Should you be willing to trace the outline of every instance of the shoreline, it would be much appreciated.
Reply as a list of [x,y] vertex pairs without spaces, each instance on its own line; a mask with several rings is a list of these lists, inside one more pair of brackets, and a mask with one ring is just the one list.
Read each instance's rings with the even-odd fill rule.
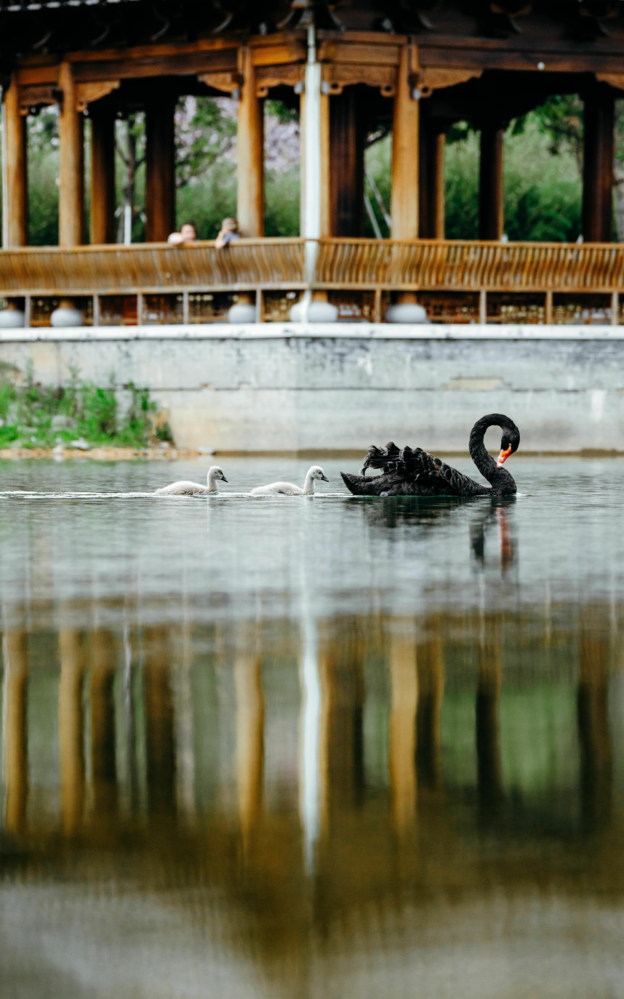
[[[0,449],[0,460],[57,460],[90,459],[100,461],[126,461],[140,459],[151,461],[172,461],[205,458],[261,458],[274,457],[307,460],[361,460],[364,456],[363,450],[326,449],[293,451],[289,450],[253,451],[227,450],[216,450],[210,453],[193,449],[173,447],[166,448],[152,447],[141,449],[101,446],[86,450],[66,448],[61,454],[52,449],[38,448]],[[624,451],[612,449],[581,449],[572,451],[532,450],[519,452],[514,456],[514,460],[538,458],[572,458],[585,459],[624,458]],[[452,451],[440,449],[436,451],[438,457],[445,459],[471,459],[468,451]]]

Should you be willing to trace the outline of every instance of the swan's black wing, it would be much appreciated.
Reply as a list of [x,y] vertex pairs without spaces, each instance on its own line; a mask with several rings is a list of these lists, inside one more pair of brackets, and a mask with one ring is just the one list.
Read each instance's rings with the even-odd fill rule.
[[[473,496],[487,494],[491,491],[445,463],[440,459],[419,448],[412,449],[408,447],[400,449],[391,442],[386,448],[372,446],[369,450],[362,469],[362,475],[358,476],[342,473],[343,480],[351,492],[356,495]],[[364,473],[368,467],[384,469],[384,475],[367,478]]]

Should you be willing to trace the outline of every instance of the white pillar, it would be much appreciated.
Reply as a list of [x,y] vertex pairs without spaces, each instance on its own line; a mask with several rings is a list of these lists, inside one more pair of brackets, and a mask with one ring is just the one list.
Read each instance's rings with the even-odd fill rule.
[[304,112],[304,180],[303,215],[301,222],[302,235],[309,239],[318,239],[321,234],[321,207],[322,201],[321,178],[321,66],[316,59],[316,49],[315,28],[311,25],[308,29],[308,61],[306,66]]
[[[302,236],[308,240],[318,240],[322,233],[322,209],[323,201],[322,178],[322,114],[321,67],[316,58],[316,44],[315,27],[311,24],[308,28],[308,59],[306,67],[302,126],[303,166],[300,231]],[[306,246],[306,279],[310,282],[313,278],[318,247],[317,242],[308,242]],[[311,299],[311,293],[308,289],[303,296],[301,320],[307,321],[308,306]]]

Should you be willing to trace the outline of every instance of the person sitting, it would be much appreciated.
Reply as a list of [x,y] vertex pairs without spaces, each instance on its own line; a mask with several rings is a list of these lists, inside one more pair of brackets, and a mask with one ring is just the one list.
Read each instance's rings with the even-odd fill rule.
[[171,233],[168,238],[168,243],[172,245],[191,244],[196,241],[196,232],[194,224],[191,222],[185,222],[181,227],[179,232]]
[[217,237],[215,244],[215,248],[225,248],[230,242],[241,239],[238,221],[232,217],[228,217],[223,220],[221,229]]

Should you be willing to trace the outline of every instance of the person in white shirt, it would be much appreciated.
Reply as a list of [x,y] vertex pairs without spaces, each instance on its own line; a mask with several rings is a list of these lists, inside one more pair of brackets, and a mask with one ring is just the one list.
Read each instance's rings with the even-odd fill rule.
[[178,232],[171,233],[168,238],[168,243],[172,245],[191,244],[196,241],[196,232],[194,224],[190,222],[186,222],[181,227],[180,231]]

